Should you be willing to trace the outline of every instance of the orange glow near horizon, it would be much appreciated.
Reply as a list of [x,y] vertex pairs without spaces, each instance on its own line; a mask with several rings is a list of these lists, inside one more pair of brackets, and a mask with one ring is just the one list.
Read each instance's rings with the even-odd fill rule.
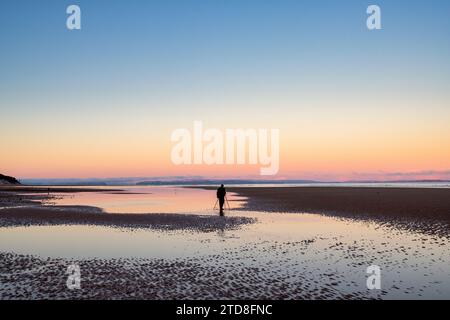
[[[9,145],[8,154],[2,155],[2,173],[22,178],[86,178],[188,176],[221,177],[237,178],[241,177],[258,176],[260,165],[187,165],[175,166],[170,159],[171,143],[168,136],[163,139],[156,135],[147,139],[143,138],[101,135],[85,136],[81,134],[71,139],[67,136],[49,137],[21,132],[22,138]],[[368,129],[353,133],[351,128],[344,131],[298,130],[290,132],[289,128],[281,129],[280,146],[280,169],[278,175],[271,177],[259,177],[263,179],[331,179],[342,180],[353,179],[355,172],[364,174],[373,173],[381,179],[386,179],[383,173],[398,172],[410,173],[433,170],[437,172],[430,176],[435,179],[448,179],[449,175],[445,171],[450,168],[450,149],[442,146],[450,146],[450,132],[440,132],[435,128],[427,132],[409,132],[393,135],[388,132],[373,132]]]
[[[44,119],[49,116],[51,120],[36,121],[35,117],[26,115],[9,127],[8,122],[2,130],[2,150],[8,150],[1,155],[0,173],[22,178],[93,178],[191,176],[241,178],[282,179],[348,180],[368,178],[384,180],[404,175],[405,179],[450,179],[450,127],[448,123],[450,112],[444,102],[435,104],[432,111],[420,108],[420,99],[414,104],[407,102],[395,107],[387,98],[379,103],[385,107],[358,108],[353,105],[345,106],[338,102],[322,101],[321,105],[302,109],[300,102],[290,101],[285,102],[290,112],[277,113],[263,112],[255,115],[244,106],[236,107],[226,115],[221,117],[214,113],[195,112],[190,117],[174,116],[168,123],[166,116],[144,112],[133,114],[127,109],[113,108],[108,113],[64,114],[40,115],[38,119]],[[280,130],[280,170],[276,176],[259,177],[260,165],[189,165],[175,166],[170,159],[171,149],[174,144],[170,140],[171,131],[180,128],[193,129],[193,121],[197,119],[205,119],[204,128],[217,128],[222,131],[228,128],[275,128]],[[405,104],[413,111],[408,113]],[[239,109],[240,117],[235,116]],[[276,104],[271,107],[276,111]]]

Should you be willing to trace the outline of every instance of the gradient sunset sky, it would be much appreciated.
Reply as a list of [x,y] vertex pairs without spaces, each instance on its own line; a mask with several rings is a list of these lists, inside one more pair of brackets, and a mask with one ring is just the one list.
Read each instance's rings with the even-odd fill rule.
[[[371,1],[343,0],[300,1],[238,0],[128,1],[100,0],[78,1],[42,1],[3,0],[0,6],[0,172],[20,178],[65,178],[202,175],[208,177],[257,177],[260,166],[174,166],[170,160],[171,132],[178,128],[192,129],[194,120],[201,120],[207,128],[280,128],[280,170],[275,179],[288,178],[327,180],[378,179],[450,179],[450,0]],[[66,27],[66,7],[71,4],[79,4],[82,14],[82,30],[70,32]],[[382,12],[382,30],[369,31],[366,26],[366,7],[371,4],[380,5]]]

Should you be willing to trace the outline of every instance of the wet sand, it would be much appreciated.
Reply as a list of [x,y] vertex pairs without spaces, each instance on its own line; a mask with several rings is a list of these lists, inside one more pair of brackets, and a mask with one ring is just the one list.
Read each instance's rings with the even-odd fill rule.
[[[285,214],[269,214],[260,219],[264,222],[248,225],[244,228],[222,234],[216,233],[141,230],[123,233],[121,238],[139,233],[155,233],[164,239],[156,244],[138,237],[145,242],[133,245],[174,247],[169,244],[178,236],[188,248],[189,253],[181,256],[172,253],[165,257],[152,253],[146,255],[126,254],[74,256],[69,251],[66,255],[39,255],[20,250],[22,240],[12,241],[8,250],[0,250],[0,298],[5,299],[248,299],[413,299],[427,298],[446,299],[450,296],[449,270],[448,266],[450,257],[446,239],[433,236],[419,236],[396,230],[375,229],[365,222],[338,221],[334,218],[315,215]],[[383,269],[382,290],[368,290],[365,285],[366,267],[374,263]],[[67,267],[72,264],[79,265],[81,272],[81,290],[69,290],[65,284],[68,278]],[[91,240],[105,242],[116,250],[122,250],[101,236],[106,227],[95,227],[99,237]],[[39,227],[20,228],[19,238],[29,230],[37,243],[44,234],[31,231]],[[66,250],[77,250],[61,241],[56,246]],[[51,226],[47,231],[60,233],[61,227]],[[79,237],[87,234],[80,227]],[[67,234],[71,234],[70,228],[64,227]]]
[[[227,190],[246,198],[243,210],[267,212],[306,213],[316,213],[361,220],[372,220],[382,224],[392,225],[399,228],[450,237],[450,189],[424,188],[338,187],[231,187]],[[96,192],[121,193],[122,189],[109,189],[93,187],[50,187],[14,186],[0,186],[0,208],[11,208],[3,211],[2,224],[46,224],[53,223],[92,224],[124,226],[134,225],[140,227],[191,228],[201,230],[211,230],[215,228],[228,228],[251,222],[244,219],[214,218],[203,219],[195,215],[144,215],[120,214],[98,215],[97,208],[82,206],[66,206],[42,207],[42,201],[49,201],[58,193]],[[187,187],[214,190],[214,187]],[[16,208],[32,206],[33,210]]]
[[[269,273],[264,266],[257,267],[245,266],[241,263],[234,265],[224,258],[234,258],[230,255],[168,260],[162,259],[110,259],[70,260],[49,258],[45,259],[32,256],[0,252],[0,282],[2,286],[0,293],[1,299],[53,299],[57,300],[72,299],[129,299],[172,300],[187,299],[191,300],[208,299],[325,299],[329,298],[340,299],[364,298],[364,292],[356,292],[352,294],[345,294],[332,287],[313,290],[314,286],[304,276],[304,281],[299,281],[289,271]],[[81,290],[69,290],[66,285],[67,277],[67,267],[74,262],[82,271]],[[380,291],[377,297],[381,297],[386,291]],[[335,281],[340,281],[338,274]],[[210,260],[217,263],[210,264]]]
[[349,218],[374,220],[380,223],[393,224],[399,227],[420,231],[430,234],[436,234],[450,236],[450,189],[414,188],[334,187],[231,187],[226,190],[248,198],[243,209],[270,212],[284,212],[299,213],[303,212],[325,214]]
[[0,213],[0,226],[6,227],[17,226],[40,225],[95,225],[125,228],[142,228],[166,230],[190,230],[204,232],[210,232],[220,230],[228,230],[236,228],[242,225],[254,222],[254,219],[243,217],[230,217],[210,216],[171,214],[107,214],[97,208],[90,207],[74,206],[54,207],[16,208],[3,209]]
[[[0,193],[0,227],[7,228],[42,226],[91,225],[107,228],[123,228],[133,234],[133,229],[151,229],[143,232],[162,232],[162,236],[175,237],[173,233],[190,235],[193,246],[199,245],[199,252],[188,257],[152,258],[138,256],[130,258],[68,258],[21,254],[10,249],[0,252],[0,299],[378,299],[395,298],[448,297],[448,292],[438,292],[446,287],[448,257],[447,238],[439,236],[448,233],[448,216],[449,190],[425,189],[343,188],[249,188],[228,188],[227,190],[249,198],[245,209],[289,213],[274,215],[254,211],[253,216],[241,217],[231,214],[227,217],[169,214],[109,214],[96,207],[80,206],[42,206],[41,201],[52,197],[47,188],[23,190],[9,189]],[[290,213],[310,212],[349,218],[377,220],[377,224],[367,230],[371,233],[384,229],[375,237],[364,231],[353,239],[348,233],[354,223],[344,218],[344,231],[333,229],[315,230],[320,226],[327,228],[333,218],[314,215],[297,220],[304,216]],[[365,268],[373,262],[381,265],[387,277],[381,290],[368,292],[365,286]],[[66,285],[68,265],[77,263],[82,271],[81,290],[69,290]],[[388,224],[400,225],[404,221],[403,228],[423,231],[434,235],[425,237],[396,229],[392,231],[377,225]],[[331,220],[312,227],[306,226],[309,221],[318,217]],[[61,188],[56,192],[100,191],[94,188],[83,189]],[[206,253],[202,247],[215,244],[217,251]]]

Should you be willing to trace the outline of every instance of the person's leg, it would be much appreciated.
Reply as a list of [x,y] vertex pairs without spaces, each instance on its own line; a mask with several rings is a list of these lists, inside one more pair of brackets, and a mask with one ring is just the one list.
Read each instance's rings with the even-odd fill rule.
[[220,198],[219,201],[220,208],[220,212],[223,212],[224,200],[224,198]]

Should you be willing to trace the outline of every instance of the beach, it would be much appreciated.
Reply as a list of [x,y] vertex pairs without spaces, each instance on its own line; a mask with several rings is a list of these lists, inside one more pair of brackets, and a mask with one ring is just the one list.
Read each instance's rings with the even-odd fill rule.
[[450,235],[450,188],[422,188],[370,187],[264,187],[234,187],[229,189],[247,198],[245,209],[272,212],[308,212],[331,215],[356,219],[372,219],[382,223],[386,223],[413,229],[432,234]]
[[[283,299],[446,299],[450,297],[450,254],[447,212],[449,189],[314,187],[230,187],[227,194],[231,207],[222,218],[212,207],[216,193],[208,187],[193,188],[163,187],[125,187],[1,187],[0,195],[0,299]],[[373,264],[379,265],[383,271],[383,287],[379,290],[368,290],[366,286],[366,268]],[[67,267],[74,264],[81,268],[81,289],[71,291],[67,286]],[[191,204],[185,204],[188,198],[194,198]],[[200,203],[208,207],[194,209]]]

